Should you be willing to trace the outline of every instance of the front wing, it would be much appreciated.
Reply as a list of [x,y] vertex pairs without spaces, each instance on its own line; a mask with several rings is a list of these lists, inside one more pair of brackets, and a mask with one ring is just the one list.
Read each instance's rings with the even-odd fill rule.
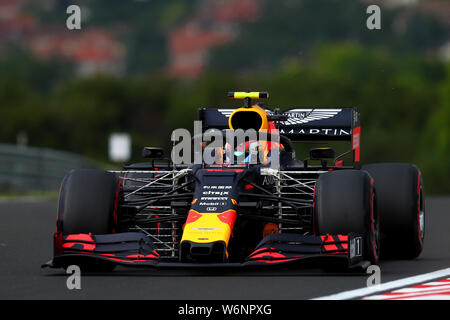
[[104,235],[78,234],[63,235],[57,232],[54,237],[54,258],[42,267],[62,268],[79,261],[94,260],[102,260],[119,265],[130,266],[165,267],[206,267],[210,268],[223,267],[240,267],[266,265],[275,265],[299,262],[309,260],[339,261],[345,264],[349,268],[367,268],[370,264],[364,257],[365,238],[361,235],[350,233],[346,235],[325,235],[319,236],[292,234],[274,234],[266,236],[255,248],[253,252],[243,262],[205,263],[193,263],[171,262],[162,261],[151,240],[146,234],[138,232],[129,232]]

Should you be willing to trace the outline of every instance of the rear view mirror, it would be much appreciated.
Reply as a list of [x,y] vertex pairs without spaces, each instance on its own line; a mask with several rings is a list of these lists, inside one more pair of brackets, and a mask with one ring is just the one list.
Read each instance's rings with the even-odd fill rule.
[[164,154],[164,152],[162,148],[156,147],[144,147],[143,151],[142,152],[142,156],[145,158],[163,158]]
[[315,148],[310,150],[310,159],[313,160],[330,159],[335,157],[335,152],[332,148],[326,147],[324,148]]

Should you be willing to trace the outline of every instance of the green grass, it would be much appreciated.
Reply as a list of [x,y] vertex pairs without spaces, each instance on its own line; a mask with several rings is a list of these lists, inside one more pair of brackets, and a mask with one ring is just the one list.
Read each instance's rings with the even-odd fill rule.
[[0,193],[0,201],[9,200],[31,199],[46,200],[57,200],[58,198],[58,192],[56,191],[35,191],[33,192],[8,192]]

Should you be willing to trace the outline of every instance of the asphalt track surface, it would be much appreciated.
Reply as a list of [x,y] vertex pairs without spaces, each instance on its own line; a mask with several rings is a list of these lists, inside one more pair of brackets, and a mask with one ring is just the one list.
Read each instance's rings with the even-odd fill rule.
[[[66,285],[68,275],[61,269],[41,269],[41,265],[51,259],[52,251],[52,235],[55,229],[56,201],[17,200],[0,202],[0,299],[121,299],[208,300],[298,300],[315,298],[353,289],[365,287],[368,275],[364,274],[332,273],[319,269],[304,268],[216,271],[143,269],[119,267],[112,273],[98,274],[81,274],[81,290],[69,290]],[[446,197],[427,198],[426,207],[426,230],[424,251],[418,259],[410,261],[384,261],[380,263],[382,283],[450,267],[450,216],[449,212],[450,198]]]

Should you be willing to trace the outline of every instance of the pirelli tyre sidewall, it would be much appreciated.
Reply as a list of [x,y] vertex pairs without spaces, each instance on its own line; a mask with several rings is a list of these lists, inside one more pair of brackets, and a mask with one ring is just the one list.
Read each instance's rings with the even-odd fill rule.
[[[83,233],[102,234],[109,234],[114,232],[116,219],[117,203],[121,185],[116,176],[112,173],[100,170],[90,169],[72,170],[64,179],[61,186],[58,204],[57,217],[57,227],[56,231],[62,233],[63,235]],[[92,262],[81,262],[79,266],[84,270],[91,271],[109,271],[113,269],[112,264]],[[78,264],[76,260],[73,264]]]
[[325,173],[319,176],[315,188],[314,195],[313,218],[313,227],[315,235],[359,233],[364,235],[366,240],[364,257],[373,264],[377,264],[379,255],[379,222],[376,203],[376,195],[373,180],[367,172],[356,170],[339,170]]
[[415,165],[402,163],[376,163],[362,166],[362,170],[366,171],[373,177],[377,191],[381,230],[381,249],[383,258],[404,259],[411,259],[419,256],[423,248],[425,232],[425,198],[422,175],[420,171]]
[[105,171],[92,169],[72,170],[64,179],[61,189],[58,205],[58,210],[57,229],[65,234],[87,233],[98,234],[104,234],[111,233],[114,227],[114,215],[119,184],[118,180],[114,174]]

